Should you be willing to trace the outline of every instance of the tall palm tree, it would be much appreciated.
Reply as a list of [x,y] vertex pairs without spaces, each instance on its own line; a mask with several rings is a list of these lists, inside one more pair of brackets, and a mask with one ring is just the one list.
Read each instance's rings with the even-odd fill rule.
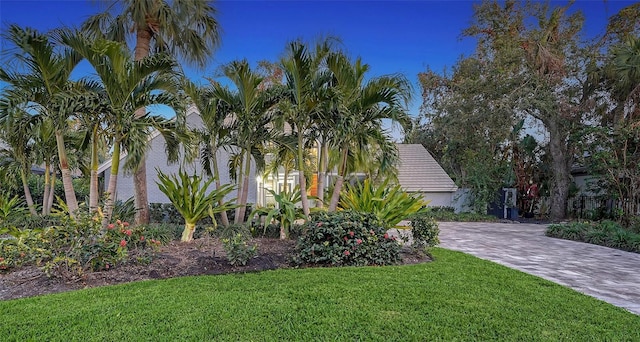
[[[34,143],[31,137],[33,128],[31,116],[19,108],[12,108],[0,105],[0,130],[5,147],[0,148],[0,157],[3,161],[3,168],[8,168],[11,166],[19,173],[23,188],[26,203],[32,216],[37,214],[28,183],[28,176],[31,172],[31,167],[34,160]],[[15,111],[19,113],[11,115],[5,111]],[[3,104],[7,102],[2,101]]]
[[219,84],[214,84],[214,91],[215,97],[224,104],[227,111],[224,115],[232,118],[233,135],[234,143],[239,149],[237,156],[238,174],[237,181],[239,185],[238,190],[238,202],[239,206],[236,210],[235,223],[243,223],[245,214],[249,188],[249,180],[252,160],[256,163],[256,167],[260,169],[264,166],[264,155],[263,151],[265,143],[271,139],[272,135],[270,125],[273,115],[271,110],[279,98],[271,89],[261,90],[260,85],[263,79],[258,73],[251,69],[247,61],[243,60],[229,63],[223,67],[223,73],[237,89],[232,90]]
[[[216,10],[211,1],[199,0],[121,0],[117,1],[105,1],[107,8],[104,12],[91,17],[83,24],[83,29],[92,32],[102,34],[108,39],[126,43],[128,36],[134,33],[135,37],[134,59],[138,61],[155,53],[161,52],[171,54],[179,59],[198,66],[204,66],[219,44],[220,38],[220,30],[218,22],[215,18]],[[149,223],[149,215],[145,161],[143,157],[140,164],[136,168],[134,176],[135,196],[136,207],[139,209],[136,214],[136,223]],[[144,115],[146,111],[142,109],[136,114],[140,117]]]
[[0,65],[0,80],[7,82],[10,88],[22,94],[11,99],[10,106],[20,107],[31,113],[42,116],[53,124],[58,155],[64,188],[66,203],[72,216],[78,208],[78,204],[73,187],[71,173],[65,145],[65,133],[68,128],[67,119],[74,113],[65,99],[65,94],[71,84],[69,80],[72,71],[81,59],[79,55],[69,49],[55,45],[48,36],[30,28],[22,28],[16,25],[10,25],[5,38],[16,47],[12,55],[13,60],[17,62],[16,69],[23,72],[13,72]]
[[[225,123],[226,116],[228,112],[222,108],[223,104],[215,96],[215,89],[213,85],[202,87],[197,86],[192,81],[184,80],[183,90],[190,100],[198,109],[204,125],[202,129],[196,131],[196,134],[200,148],[200,154],[203,170],[215,179],[216,190],[222,187],[220,179],[220,173],[217,156],[219,149],[227,147],[230,143],[230,135],[231,133],[229,125]],[[226,211],[220,212],[223,226],[229,226],[229,220]],[[219,205],[223,205],[223,199],[220,198]]]
[[[340,161],[338,165],[338,174],[329,206],[329,211],[336,211],[341,189],[348,171],[349,153],[360,150],[373,143],[384,149],[385,154],[393,154],[393,145],[388,143],[390,137],[381,130],[381,120],[388,119],[399,123],[406,128],[411,124],[410,118],[406,113],[406,106],[410,98],[411,90],[410,83],[403,77],[399,75],[390,75],[373,78],[365,82],[365,76],[370,67],[359,59],[352,63],[343,53],[333,53],[327,57],[327,66],[334,78],[334,101],[336,101],[336,111],[332,118],[335,129],[332,143],[340,150]],[[392,160],[391,157],[384,160]]]
[[298,170],[303,212],[307,217],[310,211],[308,202],[305,169],[305,150],[315,144],[316,140],[312,129],[314,124],[313,115],[321,109],[322,104],[325,99],[321,96],[322,90],[330,79],[330,75],[321,68],[325,57],[331,49],[331,40],[324,40],[317,44],[313,52],[303,42],[295,41],[288,44],[287,48],[286,57],[282,59],[281,64],[285,77],[286,96],[281,107],[287,116],[287,121],[291,124],[297,139],[297,150],[296,161]]
[[128,152],[125,168],[133,169],[138,165],[146,150],[149,128],[155,128],[162,134],[169,147],[170,159],[177,159],[176,148],[177,143],[176,128],[172,123],[161,117],[145,115],[140,118],[135,111],[157,103],[176,108],[180,104],[174,95],[178,92],[180,76],[176,71],[177,65],[173,59],[167,55],[159,54],[135,62],[124,44],[103,39],[94,40],[80,33],[67,31],[59,33],[61,41],[75,50],[92,65],[104,89],[106,96],[99,104],[106,116],[106,122],[112,135],[112,161],[104,215],[104,224],[109,221],[113,208],[120,164],[121,152]]

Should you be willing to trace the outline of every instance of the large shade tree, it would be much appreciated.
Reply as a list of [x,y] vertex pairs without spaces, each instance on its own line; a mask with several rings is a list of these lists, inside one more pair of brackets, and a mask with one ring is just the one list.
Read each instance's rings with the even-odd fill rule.
[[[198,66],[204,66],[219,44],[220,40],[220,28],[216,18],[216,10],[211,1],[199,0],[121,0],[117,1],[105,1],[106,11],[91,17],[84,23],[83,28],[88,31],[105,35],[107,39],[124,42],[133,34],[134,38],[134,59],[138,61],[152,54],[161,52],[170,54],[185,62]],[[134,176],[136,215],[136,223],[149,223],[149,210],[145,160],[143,157],[140,163],[136,168]],[[136,113],[140,117],[145,115],[145,110],[141,109]]]

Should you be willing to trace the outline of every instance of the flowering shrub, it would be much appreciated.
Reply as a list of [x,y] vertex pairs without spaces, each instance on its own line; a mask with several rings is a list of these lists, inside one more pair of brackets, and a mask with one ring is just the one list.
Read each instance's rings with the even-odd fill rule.
[[350,211],[349,210],[332,213],[320,212],[313,215],[303,226],[302,234],[298,240],[296,248],[297,253],[294,262],[301,264],[305,263],[316,264],[328,264],[337,266],[354,265],[385,265],[397,263],[400,259],[399,253],[401,247],[394,237],[389,236],[384,227],[373,214]]
[[246,265],[248,261],[256,255],[257,251],[257,245],[250,246],[247,242],[242,234],[236,234],[235,236],[222,240],[223,247],[227,255],[227,258],[231,265],[236,266],[240,265],[242,266]]

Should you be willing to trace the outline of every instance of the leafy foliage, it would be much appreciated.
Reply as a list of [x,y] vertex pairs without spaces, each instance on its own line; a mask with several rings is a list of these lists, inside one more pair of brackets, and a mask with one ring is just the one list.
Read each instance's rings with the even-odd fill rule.
[[545,234],[548,236],[565,239],[590,243],[637,253],[640,253],[640,234],[625,228],[616,222],[607,220],[599,222],[576,222],[565,224],[553,224],[549,226]]
[[297,254],[294,261],[300,264],[321,264],[337,266],[355,265],[359,266],[370,265],[386,265],[393,264],[399,261],[400,245],[395,238],[388,235],[385,226],[372,214],[346,210],[332,213],[322,212],[312,214],[310,220],[303,225],[303,232],[298,240],[296,248]]
[[247,242],[245,237],[241,234],[237,234],[232,237],[224,239],[222,241],[223,247],[227,255],[227,258],[231,265],[236,266],[245,266],[249,260],[255,256],[257,252],[257,245],[250,246]]
[[167,176],[158,169],[158,183],[159,188],[169,199],[185,220],[185,229],[182,236],[182,241],[187,242],[193,240],[193,233],[197,222],[208,215],[212,215],[217,211],[221,211],[230,209],[234,207],[231,201],[225,202],[222,205],[214,206],[214,204],[219,202],[229,193],[234,190],[234,186],[228,184],[214,190],[210,190],[209,186],[214,182],[215,178],[210,178],[203,182],[203,177],[195,175],[189,176],[184,170],[180,169],[177,177],[174,175]]
[[250,216],[258,215],[258,219],[260,220],[262,216],[267,215],[264,222],[263,235],[266,235],[267,226],[275,220],[280,224],[280,237],[284,239],[289,237],[289,229],[297,219],[305,219],[306,217],[301,209],[296,206],[302,201],[300,189],[297,185],[292,191],[283,192],[277,193],[273,190],[267,189],[273,196],[277,204],[278,205],[272,208],[264,207],[254,209]]
[[386,179],[383,183],[376,187],[370,179],[366,179],[361,183],[346,187],[340,198],[340,208],[373,214],[388,228],[395,227],[399,222],[408,218],[414,214],[427,211],[426,206],[428,203],[423,200],[419,194],[410,194],[404,191],[400,185],[388,186],[389,179]]
[[440,231],[437,223],[430,215],[423,213],[419,214],[416,214],[411,217],[411,231],[413,242],[413,247],[417,249],[423,249],[436,246],[440,243],[438,235]]

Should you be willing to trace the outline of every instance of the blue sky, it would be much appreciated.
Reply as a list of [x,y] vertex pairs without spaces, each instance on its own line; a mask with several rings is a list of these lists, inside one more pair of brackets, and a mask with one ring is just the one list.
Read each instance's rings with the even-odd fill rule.
[[[222,28],[222,45],[205,71],[187,70],[187,75],[195,81],[204,81],[202,76],[212,76],[214,71],[219,65],[235,59],[246,58],[253,63],[264,59],[276,61],[280,56],[287,41],[301,37],[309,42],[320,36],[332,35],[341,38],[344,48],[353,57],[359,56],[371,66],[370,76],[374,76],[392,73],[403,73],[414,85],[414,98],[408,112],[414,115],[418,113],[421,100],[416,75],[428,66],[437,71],[453,65],[460,56],[472,53],[475,43],[473,39],[460,37],[462,30],[469,25],[473,12],[473,1],[323,1],[217,1],[218,19]],[[96,1],[82,0],[52,0],[48,1],[12,0],[0,0],[0,19],[3,29],[11,23],[47,30],[64,25],[77,26],[90,15],[101,10]],[[606,25],[607,18],[634,1],[578,0],[574,7],[583,11],[586,18],[586,34],[592,36],[601,33]],[[563,1],[556,4],[567,4]]]

